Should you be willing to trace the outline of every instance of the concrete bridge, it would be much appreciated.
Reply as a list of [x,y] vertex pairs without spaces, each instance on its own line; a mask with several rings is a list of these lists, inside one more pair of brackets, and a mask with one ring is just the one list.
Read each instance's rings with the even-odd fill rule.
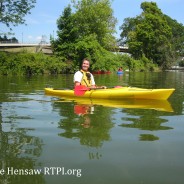
[[119,46],[118,51],[119,49],[119,52],[129,53],[129,48],[126,46]]
[[[20,48],[33,47],[37,48],[35,50],[35,52],[42,52],[46,54],[52,54],[52,50],[51,45],[52,44],[43,42],[37,43],[1,43],[0,41],[0,50],[4,49],[13,48]],[[128,47],[126,46],[119,46],[119,48],[117,48],[117,52],[128,53],[129,51],[128,52]]]
[[8,49],[6,50],[17,48],[26,48],[31,47],[35,48],[35,52],[42,52],[46,54],[53,54],[51,47],[51,44],[49,43],[0,43],[0,50],[1,50],[5,49],[4,50]]
[[21,47],[29,47],[44,46],[51,46],[51,44],[45,43],[1,43],[0,41],[0,47],[10,47],[8,48],[12,47],[10,48]]

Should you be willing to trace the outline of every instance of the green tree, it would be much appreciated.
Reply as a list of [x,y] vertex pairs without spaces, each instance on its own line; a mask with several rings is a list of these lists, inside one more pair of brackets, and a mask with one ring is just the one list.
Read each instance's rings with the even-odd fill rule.
[[0,22],[4,24],[9,27],[12,25],[15,26],[19,24],[23,24],[25,23],[25,19],[24,18],[26,14],[30,14],[30,10],[34,7],[34,5],[36,2],[36,0],[0,0]]
[[124,23],[120,28],[120,29],[124,29],[121,34],[121,39],[128,44],[130,51],[135,59],[140,59],[143,55],[150,60],[152,60],[161,67],[166,68],[170,65],[173,60],[173,54],[170,40],[172,37],[172,32],[170,27],[168,24],[166,19],[164,15],[154,2],[144,2],[140,5],[143,11],[140,15],[134,18],[127,18]]
[[129,34],[131,34],[131,32],[135,31],[136,27],[136,25],[138,22],[138,17],[136,18],[131,18],[129,17],[124,19],[124,23],[120,26],[120,30],[122,30],[121,34],[120,35],[121,38],[120,41],[121,44],[127,44],[129,40]]
[[[66,61],[72,61],[74,65],[71,67],[79,66],[82,59],[85,57],[91,58],[94,64],[101,59],[101,62],[103,62],[105,57],[109,52],[115,48],[116,42],[115,37],[112,35],[115,31],[115,26],[116,20],[113,16],[113,12],[110,6],[111,5],[109,0],[88,0],[76,1],[72,0],[73,6],[75,8],[75,12],[73,14],[70,6],[65,8],[62,14],[59,18],[57,22],[58,31],[57,32],[58,38],[56,39],[51,38],[51,42],[54,50],[56,54],[60,56],[64,56]],[[106,64],[103,68],[107,68],[108,64]]]
[[183,45],[184,41],[184,28],[183,24],[179,23],[178,22],[167,15],[165,15],[166,21],[167,19],[168,24],[171,28],[172,32],[172,37],[170,41],[171,41],[173,50],[174,50],[175,54],[177,54],[177,56],[184,56],[184,43]]
[[52,37],[51,40],[52,46],[54,51],[56,54],[64,57],[69,60],[73,58],[74,50],[75,43],[78,38],[79,31],[78,30],[77,26],[74,26],[76,21],[75,20],[74,14],[72,14],[72,11],[70,6],[69,6],[65,8],[62,14],[57,21],[57,26],[58,30],[57,33],[58,37],[55,41]]
[[81,40],[76,43],[75,48],[76,53],[75,59],[76,65],[80,65],[83,58],[89,58],[91,61],[91,69],[94,70],[102,70],[106,71],[113,70],[118,70],[116,69],[120,66],[120,62],[116,59],[118,58],[117,55],[113,54],[112,52],[108,51],[101,46],[98,41],[95,34],[93,35],[87,36],[85,37]]
[[72,0],[74,6],[76,10],[75,17],[76,15],[76,21],[80,34],[81,38],[87,36],[91,34],[96,34],[98,42],[105,48],[108,49],[113,49],[116,43],[115,37],[112,35],[116,32],[115,27],[115,26],[117,22],[116,18],[113,15],[113,11],[111,7],[111,1],[109,0],[76,0]]
[[5,42],[18,43],[18,40],[14,37],[13,37],[9,39],[8,39],[6,35],[3,36],[5,37],[1,37],[0,35],[0,40],[1,42]]

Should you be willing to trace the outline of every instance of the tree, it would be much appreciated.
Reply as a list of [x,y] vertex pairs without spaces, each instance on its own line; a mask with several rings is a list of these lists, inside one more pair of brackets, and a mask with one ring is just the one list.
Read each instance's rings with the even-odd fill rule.
[[72,0],[74,7],[76,10],[75,17],[76,15],[76,21],[80,34],[81,38],[87,36],[91,34],[95,34],[97,37],[97,39],[101,46],[105,48],[110,50],[116,46],[116,41],[114,36],[112,35],[116,32],[115,27],[115,26],[117,22],[116,18],[113,15],[113,11],[111,7],[111,1],[109,0],[79,0],[81,1]]
[[140,59],[143,55],[150,60],[152,60],[161,67],[166,68],[169,66],[173,59],[173,54],[170,40],[172,37],[172,32],[170,27],[164,15],[154,2],[144,2],[140,5],[143,11],[140,15],[134,18],[128,18],[121,27],[120,29],[124,29],[121,34],[121,39],[125,41],[124,42],[128,43],[129,49],[135,59]]
[[98,41],[95,34],[93,35],[87,36],[82,39],[75,44],[75,50],[76,54],[74,60],[76,63],[77,64],[81,64],[82,59],[87,57],[88,58],[91,60],[90,65],[91,66],[90,68],[95,71],[102,70],[106,71],[113,70],[118,70],[116,69],[120,66],[120,62],[118,61],[117,60],[117,55],[113,54],[113,53],[108,51],[101,46]]
[[18,40],[14,37],[13,37],[9,39],[8,39],[6,35],[3,36],[5,37],[1,37],[0,35],[0,42],[7,42],[14,43],[18,43]]
[[120,30],[122,30],[122,31],[120,35],[121,39],[120,38],[121,44],[127,44],[129,40],[129,33],[133,32],[134,30],[135,32],[136,26],[138,23],[138,18],[131,18],[129,17],[124,19],[124,23],[120,26]]
[[167,19],[168,24],[171,28],[172,33],[172,37],[170,41],[171,41],[173,50],[175,51],[175,55],[176,54],[179,56],[183,56],[184,54],[184,28],[183,24],[179,23],[178,22],[167,15],[165,15],[166,21]]
[[[116,19],[113,16],[113,12],[110,6],[110,0],[86,0],[76,1],[72,0],[74,8],[75,8],[75,12],[73,14],[70,6],[65,8],[62,14],[57,21],[57,25],[58,29],[57,33],[58,37],[55,40],[51,38],[52,47],[57,55],[64,56],[66,61],[71,60],[75,66],[79,66],[81,61],[84,57],[88,57],[92,59],[93,63],[99,62],[101,57],[101,62],[105,60],[105,55],[107,55],[108,50],[113,50],[116,44],[116,41],[114,36]],[[102,68],[111,69],[106,66]],[[100,56],[100,55],[104,56],[104,59]]]
[[73,58],[74,46],[75,43],[78,38],[79,31],[77,26],[74,26],[76,21],[75,20],[75,15],[73,14],[70,6],[69,6],[65,8],[62,14],[57,21],[57,26],[58,30],[57,32],[58,38],[54,40],[55,39],[51,38],[51,41],[54,52],[58,55],[62,56],[69,60]]
[[12,25],[15,26],[19,24],[23,24],[25,23],[25,19],[24,18],[26,14],[30,14],[30,10],[34,7],[34,5],[36,2],[36,0],[0,0],[0,22],[4,24],[9,27]]

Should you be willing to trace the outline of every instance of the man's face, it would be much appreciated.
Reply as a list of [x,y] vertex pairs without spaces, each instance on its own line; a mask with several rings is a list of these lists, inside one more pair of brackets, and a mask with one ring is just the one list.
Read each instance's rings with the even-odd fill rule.
[[87,71],[88,71],[88,70],[90,66],[89,61],[85,60],[84,60],[82,64],[82,70]]

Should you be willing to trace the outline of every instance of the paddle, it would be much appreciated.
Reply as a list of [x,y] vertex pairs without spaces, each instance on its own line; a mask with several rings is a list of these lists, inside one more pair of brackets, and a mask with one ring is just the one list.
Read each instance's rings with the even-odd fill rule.
[[[94,88],[87,87],[83,85],[78,85],[80,86],[75,86],[74,90],[74,94],[77,96],[81,96],[85,94],[85,92],[90,90],[93,89],[91,90],[102,89],[106,89],[104,87],[100,87]],[[119,88],[123,86],[114,86],[116,87],[112,87],[115,88]]]
[[77,96],[81,96],[85,94],[86,90],[87,91],[91,89],[83,85],[78,85],[80,86],[75,86],[74,90],[74,94]]

